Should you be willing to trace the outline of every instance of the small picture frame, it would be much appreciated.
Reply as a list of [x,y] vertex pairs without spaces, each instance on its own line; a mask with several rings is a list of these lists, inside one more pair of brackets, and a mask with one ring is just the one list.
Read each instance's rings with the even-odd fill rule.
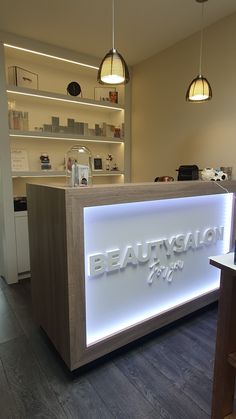
[[93,170],[97,171],[101,170],[99,171],[103,170],[102,158],[98,157],[94,157],[96,158],[93,158]]
[[118,103],[118,92],[115,90],[110,90],[109,93],[109,101],[113,103]]
[[28,155],[27,150],[23,149],[11,149],[11,167],[12,171],[29,171],[29,166]]
[[95,100],[100,101],[105,101],[114,103],[118,103],[118,93],[114,87],[95,87],[94,96]]

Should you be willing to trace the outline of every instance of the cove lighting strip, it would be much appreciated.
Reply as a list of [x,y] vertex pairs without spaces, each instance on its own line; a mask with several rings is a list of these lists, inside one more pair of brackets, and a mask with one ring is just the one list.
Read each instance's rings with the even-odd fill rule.
[[67,102],[72,103],[77,105],[78,104],[82,105],[89,106],[104,108],[118,110],[123,110],[122,108],[110,106],[102,105],[93,103],[78,101],[67,99],[54,97],[52,96],[36,94],[23,92],[19,92],[14,90],[9,90],[8,88],[7,93],[11,93],[20,95],[33,97],[46,99],[58,101]]
[[120,332],[126,331],[132,327],[140,325],[145,322],[151,320],[183,305],[192,302],[201,297],[207,296],[208,294],[218,290],[219,288],[219,273],[218,276],[218,282],[217,286],[199,288],[197,292],[189,293],[188,297],[184,296],[176,299],[169,303],[164,304],[156,310],[148,310],[140,315],[137,314],[123,322],[122,321],[117,324],[112,325],[108,327],[104,327],[101,332],[96,334],[87,336],[87,347],[90,347],[101,342],[105,339],[113,337]]
[[4,43],[5,48],[6,47],[15,49],[20,50],[26,52],[32,53],[33,54],[42,56],[55,59],[61,61],[66,62],[85,67],[91,68],[97,70],[99,69],[99,67],[83,63],[67,59],[56,56],[51,55],[36,51],[12,45]]
[[10,137],[27,138],[49,139],[52,140],[74,141],[89,142],[108,143],[120,144],[124,144],[124,142],[123,141],[111,140],[99,140],[95,139],[79,138],[63,137],[36,135],[32,135],[23,133],[21,134],[10,134]]

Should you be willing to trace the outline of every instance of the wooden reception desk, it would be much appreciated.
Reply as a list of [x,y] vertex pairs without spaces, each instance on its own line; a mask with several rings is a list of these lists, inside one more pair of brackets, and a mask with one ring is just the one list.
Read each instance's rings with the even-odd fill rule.
[[219,286],[219,272],[208,264],[208,257],[229,251],[234,223],[233,199],[236,188],[236,181],[222,183],[225,189],[213,182],[192,181],[148,184],[131,184],[74,188],[28,184],[27,189],[33,308],[36,321],[42,327],[69,368],[73,370],[153,331],[216,300]]

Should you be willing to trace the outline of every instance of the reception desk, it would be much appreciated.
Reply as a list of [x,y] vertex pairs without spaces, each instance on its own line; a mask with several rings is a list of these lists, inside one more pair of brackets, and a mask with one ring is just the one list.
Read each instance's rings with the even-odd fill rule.
[[236,190],[236,181],[222,182],[220,187],[216,182],[191,181],[185,182],[130,184],[74,188],[28,184],[27,189],[33,308],[36,321],[43,328],[68,367],[72,370],[92,361],[216,300],[219,286],[219,272],[207,263],[209,256],[226,253],[230,250],[234,228],[234,194]]

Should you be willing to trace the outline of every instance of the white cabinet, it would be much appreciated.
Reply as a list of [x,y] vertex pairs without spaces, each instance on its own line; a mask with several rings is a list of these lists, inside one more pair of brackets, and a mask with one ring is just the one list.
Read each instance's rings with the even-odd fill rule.
[[29,276],[30,267],[29,250],[28,227],[28,222],[27,211],[20,211],[15,213],[15,226],[16,238],[17,260],[17,267],[18,273],[21,277],[24,276]]

